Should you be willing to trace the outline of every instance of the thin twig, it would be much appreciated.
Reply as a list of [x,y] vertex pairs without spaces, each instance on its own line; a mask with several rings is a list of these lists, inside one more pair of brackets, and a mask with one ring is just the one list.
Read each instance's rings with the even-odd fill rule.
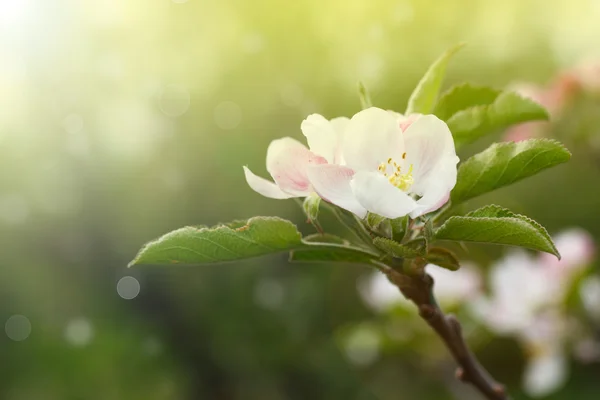
[[396,285],[407,298],[417,305],[419,314],[438,335],[443,341],[457,363],[456,377],[463,382],[471,384],[476,388],[489,400],[508,400],[509,398],[503,385],[494,380],[469,349],[464,339],[459,321],[453,315],[445,315],[438,305],[433,295],[433,279],[428,275],[424,273],[418,276],[403,274],[391,268],[385,272],[389,280]]

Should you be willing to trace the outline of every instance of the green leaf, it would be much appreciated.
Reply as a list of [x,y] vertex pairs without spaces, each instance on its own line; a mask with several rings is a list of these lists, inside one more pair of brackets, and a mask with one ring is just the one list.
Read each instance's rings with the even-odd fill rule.
[[430,243],[432,239],[434,234],[434,230],[433,223],[431,219],[428,219],[425,223],[423,229],[423,233],[426,243]]
[[563,145],[556,141],[548,139],[532,139],[516,143],[512,142],[497,143],[480,153],[470,158],[459,166],[456,186],[451,193],[451,201],[456,204],[518,181],[522,179],[536,174],[545,169],[565,162],[570,159],[571,154]]
[[306,197],[303,203],[303,209],[305,214],[310,222],[313,223],[317,221],[319,213],[319,208],[321,199],[317,194],[313,194]]
[[364,249],[351,246],[348,241],[340,237],[329,234],[315,234],[307,236],[303,240],[305,246],[292,250],[290,254],[290,262],[337,262],[367,264],[373,264],[373,260],[379,259],[379,254]]
[[407,109],[405,114],[408,115],[414,113],[429,114],[433,109],[444,78],[448,64],[453,55],[465,45],[461,43],[449,49],[440,56],[429,68],[409,98]]
[[365,221],[367,226],[370,231],[376,235],[381,236],[388,238],[392,238],[392,228],[390,220],[384,217],[374,213],[368,213]]
[[237,222],[229,226],[223,225],[212,228],[185,227],[169,233],[147,244],[143,247],[129,266],[144,264],[199,264],[230,261],[282,252],[295,248],[304,246],[299,232],[293,223],[276,217],[256,217],[250,219],[244,224]]
[[459,261],[454,253],[444,248],[438,247],[433,247],[428,250],[426,257],[427,261],[440,267],[455,271],[459,269],[460,265]]
[[523,97],[513,92],[501,92],[491,104],[471,107],[455,113],[446,121],[449,128],[453,135],[457,147],[474,141],[484,136],[498,131],[514,124],[530,121],[539,120],[546,120],[549,118],[546,110],[540,105],[529,99]]
[[362,82],[358,82],[358,88],[361,107],[363,110],[372,107],[372,103],[370,95],[367,89]]
[[307,236],[303,238],[303,242],[310,244],[315,243],[320,244],[324,244],[349,245],[349,242],[345,239],[335,235],[326,233],[318,233],[312,234]]
[[386,253],[396,258],[412,258],[421,256],[425,253],[421,249],[415,246],[403,245],[392,240],[385,238],[380,237],[373,239],[373,242],[376,247]]
[[451,117],[458,112],[472,107],[489,105],[493,103],[502,91],[488,87],[472,85],[468,83],[463,83],[452,87],[440,96],[433,113],[441,119],[446,121]]
[[474,211],[464,216],[452,216],[435,232],[435,238],[441,240],[463,241],[518,246],[550,253],[560,258],[559,253],[547,232],[541,225],[526,216],[515,214],[508,210],[494,205],[490,205]]
[[402,242],[407,232],[409,219],[407,215],[406,217],[401,217],[390,220],[392,231],[392,239],[398,242]]

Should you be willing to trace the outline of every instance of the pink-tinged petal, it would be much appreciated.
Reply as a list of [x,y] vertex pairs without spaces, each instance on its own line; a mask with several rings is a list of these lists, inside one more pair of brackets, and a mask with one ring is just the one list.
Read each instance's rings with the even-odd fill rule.
[[437,210],[447,203],[450,197],[450,191],[442,186],[438,188],[433,188],[427,191],[425,195],[417,201],[417,207],[411,212],[410,217],[414,219],[418,217]]
[[406,154],[405,167],[412,165],[414,183],[410,191],[423,197],[418,200],[418,208],[411,214],[413,218],[435,210],[442,206],[447,200],[450,192],[456,183],[457,175],[457,164],[459,160],[456,155],[453,138],[448,127],[443,121],[432,115],[417,116],[403,134],[406,148]]
[[384,162],[390,157],[399,162],[401,161],[404,150],[404,145],[401,131],[397,119],[392,113],[378,108],[372,107],[359,112],[352,117],[346,129],[343,146],[343,156],[347,165],[356,171],[376,171],[380,163]]
[[335,156],[338,145],[338,136],[331,122],[321,115],[317,114],[310,114],[301,124],[301,130],[307,140],[310,150],[314,153],[325,158],[330,163],[334,163]]
[[248,168],[244,166],[244,172],[246,180],[249,186],[255,191],[263,196],[275,199],[286,199],[294,197],[299,197],[294,195],[289,194],[281,190],[276,184],[254,174]]
[[326,159],[316,155],[307,149],[304,145],[292,138],[288,137],[272,141],[267,150],[267,169],[281,190],[287,193],[298,196],[307,196],[312,193],[312,189],[306,173],[306,168],[312,165],[327,164]]
[[363,207],[372,212],[388,218],[396,218],[404,216],[410,213],[416,206],[416,202],[406,193],[392,185],[382,174],[375,172],[363,172],[356,172],[350,184],[356,198]]
[[347,167],[329,164],[322,164],[324,165],[312,166],[307,169],[308,176],[311,183],[317,194],[325,200],[351,212],[363,219],[366,215],[367,211],[355,198],[350,186],[350,182],[354,174],[353,170]]

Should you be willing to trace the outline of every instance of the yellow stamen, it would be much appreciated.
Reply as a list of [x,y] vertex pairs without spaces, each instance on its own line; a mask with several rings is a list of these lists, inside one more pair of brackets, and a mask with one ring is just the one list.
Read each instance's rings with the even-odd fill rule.
[[[413,184],[414,180],[412,175],[413,169],[413,165],[411,164],[407,173],[402,174],[401,170],[401,166],[390,157],[387,160],[387,162],[382,162],[378,167],[378,171],[383,174],[383,176],[387,178],[390,183],[396,187],[404,191],[408,191]],[[393,172],[388,175],[387,170],[387,165],[392,166]],[[403,153],[401,158],[406,159],[406,153]]]

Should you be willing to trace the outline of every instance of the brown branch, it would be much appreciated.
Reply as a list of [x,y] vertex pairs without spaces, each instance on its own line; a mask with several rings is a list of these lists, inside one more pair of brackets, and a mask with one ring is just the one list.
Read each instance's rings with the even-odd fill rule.
[[453,315],[445,315],[436,302],[432,292],[433,284],[433,279],[423,272],[419,275],[407,275],[391,268],[384,271],[390,281],[396,285],[404,295],[418,307],[420,316],[427,322],[443,341],[457,363],[456,377],[463,382],[471,384],[476,388],[489,400],[508,400],[509,398],[503,385],[495,381],[479,362],[473,353],[469,350],[462,333],[462,328],[458,320]]

